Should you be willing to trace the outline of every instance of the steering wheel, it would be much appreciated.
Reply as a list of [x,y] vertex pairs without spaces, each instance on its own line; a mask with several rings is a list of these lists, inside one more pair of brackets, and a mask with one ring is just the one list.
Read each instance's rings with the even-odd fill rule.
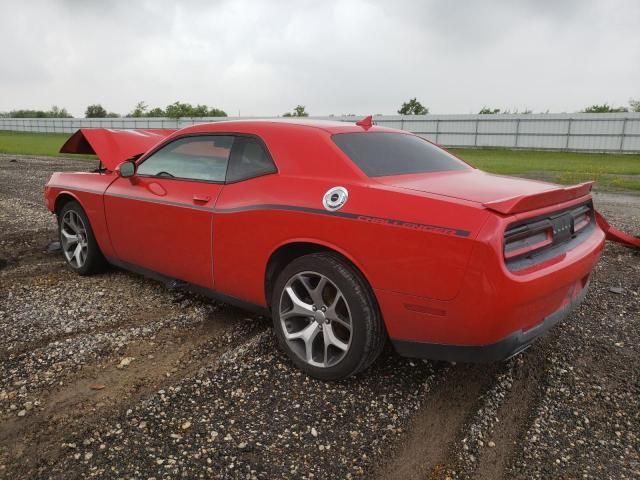
[[156,173],[157,176],[164,176],[173,177],[175,176],[167,172],[163,171]]

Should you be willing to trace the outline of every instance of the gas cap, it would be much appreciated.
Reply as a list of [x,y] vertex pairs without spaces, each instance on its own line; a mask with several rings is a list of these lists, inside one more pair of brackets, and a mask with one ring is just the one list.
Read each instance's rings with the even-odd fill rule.
[[323,200],[323,204],[326,210],[331,211],[335,211],[341,208],[346,202],[348,198],[348,192],[346,188],[339,186],[332,188],[325,193]]

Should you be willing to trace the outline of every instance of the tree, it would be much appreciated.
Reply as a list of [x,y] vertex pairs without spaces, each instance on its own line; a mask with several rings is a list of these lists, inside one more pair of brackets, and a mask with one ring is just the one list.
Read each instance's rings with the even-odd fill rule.
[[107,115],[107,111],[99,104],[93,104],[88,106],[85,112],[85,118],[105,118]]
[[48,113],[51,118],[72,118],[72,117],[67,111],[65,108],[60,108],[55,105],[53,105]]
[[139,101],[136,105],[133,111],[128,114],[127,116],[132,117],[137,117],[135,118],[147,116],[146,114],[148,107],[144,101]]
[[185,117],[189,116],[189,109],[190,105],[186,104],[177,101],[172,104],[166,107],[165,112],[166,116],[170,118],[178,118]]
[[483,106],[481,110],[477,113],[482,114],[498,114],[502,111],[498,108],[491,109],[491,108],[484,106]]
[[207,116],[212,117],[224,117],[228,116],[226,112],[220,109],[213,107],[209,109]]
[[629,102],[630,108],[632,112],[640,112],[640,99],[630,99]]
[[190,116],[195,117],[207,117],[209,109],[206,105],[200,105],[200,104],[193,107],[191,107]]
[[196,105],[195,107],[188,103],[184,103],[177,101],[172,104],[167,106],[165,110],[165,115],[170,118],[195,117],[220,116],[227,116],[225,111],[215,108],[210,108],[205,105]]
[[283,114],[283,117],[308,117],[308,113],[306,111],[306,107],[302,105],[297,105],[293,110],[293,112],[287,112]]
[[429,113],[429,109],[421,104],[416,98],[412,98],[407,102],[403,103],[401,107],[398,111],[399,114],[404,115],[425,115]]
[[610,106],[606,103],[601,105],[595,104],[587,107],[582,111],[585,113],[611,113],[626,112],[629,110],[625,107],[619,107],[615,108]]
[[106,118],[119,118],[120,116],[120,114],[113,112],[109,112],[106,114]]
[[49,111],[23,109],[10,111],[6,116],[14,118],[72,118],[72,117],[65,108],[60,108],[54,105]]
[[149,117],[165,117],[166,115],[165,111],[161,108],[159,107],[155,107],[147,112],[144,116]]

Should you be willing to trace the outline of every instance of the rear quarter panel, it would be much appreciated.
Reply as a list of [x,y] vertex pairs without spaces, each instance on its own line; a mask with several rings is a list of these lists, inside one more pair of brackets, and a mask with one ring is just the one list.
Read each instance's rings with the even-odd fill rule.
[[[328,179],[269,175],[224,187],[217,203],[214,221],[214,265],[215,287],[220,292],[261,305],[268,303],[264,293],[265,270],[271,254],[281,246],[292,242],[308,242],[323,245],[342,253],[359,268],[374,288],[445,300],[453,298],[458,293],[475,237],[488,215],[485,211],[464,202],[454,202],[425,195],[410,194],[403,190],[357,183],[345,184]],[[349,189],[349,199],[343,208],[334,213],[325,210],[321,202],[325,192],[338,184]]]

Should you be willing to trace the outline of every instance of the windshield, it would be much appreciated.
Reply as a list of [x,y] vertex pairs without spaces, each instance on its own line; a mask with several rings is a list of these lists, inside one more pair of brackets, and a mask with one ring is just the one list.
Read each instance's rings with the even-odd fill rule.
[[369,177],[375,177],[469,169],[470,167],[462,161],[440,148],[417,136],[399,133],[365,132],[334,134],[332,139],[344,153]]

